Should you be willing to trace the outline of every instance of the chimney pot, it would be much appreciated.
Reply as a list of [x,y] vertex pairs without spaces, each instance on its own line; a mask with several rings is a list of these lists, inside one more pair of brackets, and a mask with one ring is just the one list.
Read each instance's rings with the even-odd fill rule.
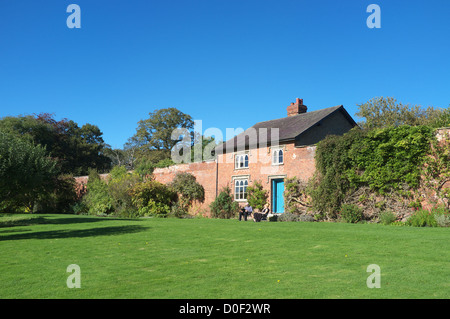
[[303,99],[297,98],[295,104],[293,101],[287,108],[287,115],[290,116],[291,116],[307,112],[307,108],[306,105],[303,104]]

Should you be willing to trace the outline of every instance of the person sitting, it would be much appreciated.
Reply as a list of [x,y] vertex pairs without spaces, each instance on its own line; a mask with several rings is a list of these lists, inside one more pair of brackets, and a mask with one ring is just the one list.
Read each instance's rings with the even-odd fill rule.
[[251,206],[248,202],[244,208],[247,214],[247,216],[252,216],[253,210],[252,206]]
[[262,212],[254,213],[253,216],[254,216],[253,219],[255,222],[260,222],[262,220],[267,220],[267,215],[268,215],[270,211],[268,207],[268,204],[265,204],[263,209]]
[[269,206],[269,204],[265,204],[263,209],[261,213],[257,213],[259,214],[252,219],[256,222],[260,222],[262,220],[267,220],[267,214],[268,216],[270,211]]
[[248,202],[245,207],[241,209],[241,211],[239,213],[239,221],[241,221],[242,216],[244,217],[244,221],[247,221],[247,216],[251,216],[253,211],[252,207],[251,207]]
[[262,216],[261,220],[267,220],[268,215],[270,212],[269,205],[267,204],[265,204],[263,209],[262,212]]

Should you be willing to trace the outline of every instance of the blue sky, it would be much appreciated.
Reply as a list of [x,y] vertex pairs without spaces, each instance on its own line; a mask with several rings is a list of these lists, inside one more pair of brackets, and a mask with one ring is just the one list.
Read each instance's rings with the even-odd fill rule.
[[[57,119],[68,118],[80,124],[89,123],[99,126],[107,143],[118,149],[134,134],[139,120],[147,118],[149,112],[160,108],[175,107],[202,122],[203,130],[215,126],[224,132],[226,128],[247,128],[257,122],[286,116],[286,107],[298,97],[303,98],[310,111],[342,104],[356,120],[357,105],[377,96],[391,96],[404,103],[447,108],[450,102],[450,0],[412,0],[366,1],[362,0],[324,1],[212,0],[108,1],[98,0],[44,1],[0,0],[0,117],[46,112],[53,113]],[[81,7],[81,29],[68,29],[66,7],[73,2]],[[368,29],[366,7],[373,2],[381,7],[381,29]]]

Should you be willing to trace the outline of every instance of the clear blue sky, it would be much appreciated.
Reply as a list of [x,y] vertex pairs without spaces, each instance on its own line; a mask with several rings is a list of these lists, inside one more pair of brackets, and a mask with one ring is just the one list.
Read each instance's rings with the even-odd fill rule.
[[[203,128],[216,127],[225,132],[225,128],[247,128],[257,122],[286,116],[286,107],[298,97],[303,98],[310,111],[342,104],[356,120],[357,105],[377,96],[392,96],[405,103],[447,108],[450,103],[450,0],[369,0],[270,1],[266,0],[161,0],[157,1],[131,0],[44,0],[0,0],[0,116],[28,114],[45,112],[54,113],[57,119],[68,118],[80,124],[91,123],[99,126],[107,143],[119,149],[134,133],[139,120],[147,118],[149,112],[160,108],[175,107],[203,123]],[[66,7],[73,2],[81,7],[81,29],[68,29]],[[366,7],[373,2],[381,7],[381,29],[368,29]]]

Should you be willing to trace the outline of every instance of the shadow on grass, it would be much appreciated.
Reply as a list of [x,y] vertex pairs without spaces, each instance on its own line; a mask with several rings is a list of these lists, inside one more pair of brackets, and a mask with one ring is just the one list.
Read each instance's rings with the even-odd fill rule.
[[106,236],[117,235],[141,232],[150,229],[150,227],[147,227],[135,225],[130,225],[126,226],[117,226],[94,228],[89,229],[73,230],[63,230],[47,231],[27,233],[15,234],[11,234],[4,236],[0,236],[0,241],[14,240],[31,239],[53,239],[76,238],[94,237],[101,236]]
[[19,217],[15,220],[13,216],[9,219],[0,221],[0,228],[9,227],[23,226],[27,226],[41,224],[51,224],[55,225],[59,224],[62,225],[83,223],[87,223],[109,221],[139,221],[139,219],[114,218],[112,217],[98,217],[94,216],[90,217],[81,217],[77,215],[67,215],[72,217],[66,217],[54,218],[56,217],[51,215],[37,216],[32,215],[24,217]]

